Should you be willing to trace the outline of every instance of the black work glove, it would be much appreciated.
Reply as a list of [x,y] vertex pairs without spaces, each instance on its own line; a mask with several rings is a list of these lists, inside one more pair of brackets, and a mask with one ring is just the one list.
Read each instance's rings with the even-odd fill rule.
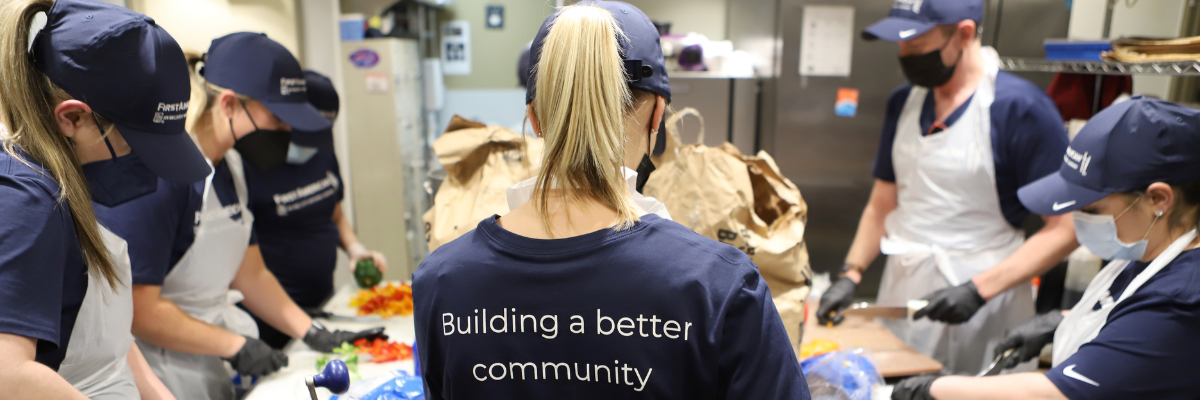
[[304,308],[300,308],[311,318],[332,318],[332,313],[325,311],[319,307],[315,308]]
[[923,298],[929,302],[927,306],[915,312],[913,316],[913,320],[926,317],[931,320],[953,324],[959,324],[967,322],[986,302],[979,294],[975,285],[972,281],[957,286],[941,289]]
[[288,357],[283,353],[272,348],[264,342],[258,339],[246,337],[246,342],[234,356],[225,360],[230,362],[234,370],[242,375],[251,376],[265,376],[278,370],[288,365]]
[[841,323],[844,318],[840,313],[843,310],[852,305],[857,285],[850,277],[842,276],[839,280],[829,287],[821,297],[818,309],[816,315],[819,324],[826,325],[830,323],[837,324]]
[[930,391],[932,385],[934,381],[943,376],[940,374],[926,374],[905,379],[895,385],[893,388],[891,400],[935,400]]
[[1022,363],[1038,357],[1045,346],[1053,341],[1055,330],[1065,317],[1060,311],[1052,311],[1047,313],[1038,315],[1007,330],[1005,338],[996,346],[993,357],[997,357],[1010,349],[1014,351],[1002,361],[1005,369],[1013,368]]
[[352,332],[339,330],[335,331],[330,331],[318,322],[314,321],[312,326],[308,330],[303,338],[303,342],[314,350],[327,353],[347,342],[354,342],[360,339],[366,339],[370,341],[378,338],[387,339],[383,327],[379,327],[357,332]]

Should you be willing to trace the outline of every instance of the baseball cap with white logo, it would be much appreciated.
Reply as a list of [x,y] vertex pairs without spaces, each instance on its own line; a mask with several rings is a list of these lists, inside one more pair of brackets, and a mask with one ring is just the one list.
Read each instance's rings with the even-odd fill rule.
[[207,81],[259,101],[280,120],[293,128],[293,134],[323,131],[332,127],[332,122],[323,116],[308,102],[306,77],[298,61],[285,47],[261,33],[237,32],[213,40],[206,55],[202,74]]
[[1042,215],[1057,215],[1081,209],[1111,194],[1142,189],[1155,182],[1182,184],[1200,179],[1200,111],[1170,102],[1139,96],[1128,101],[1113,105],[1094,116],[1069,145],[1059,171],[1022,187],[1018,192],[1019,199],[1030,211]]
[[979,24],[983,18],[984,0],[894,0],[892,9],[888,17],[872,25],[864,30],[861,35],[866,40],[882,39],[893,42],[899,42],[906,41],[919,36],[940,25],[956,24],[965,20],[971,20]]
[[113,122],[134,153],[158,176],[171,181],[189,183],[203,179],[211,171],[203,156],[184,129],[191,89],[186,61],[180,47],[170,35],[150,17],[110,4],[93,0],[57,0],[46,14],[46,25],[31,38],[30,51],[37,69],[74,98],[87,104],[98,114]]

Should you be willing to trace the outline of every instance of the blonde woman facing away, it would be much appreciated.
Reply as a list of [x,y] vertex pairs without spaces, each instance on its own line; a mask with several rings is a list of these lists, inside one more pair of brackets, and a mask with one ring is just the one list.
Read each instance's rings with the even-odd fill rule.
[[540,29],[531,52],[536,66],[527,98],[533,130],[547,141],[543,167],[529,199],[504,216],[485,219],[476,229],[432,253],[414,275],[416,332],[421,366],[428,399],[809,399],[808,390],[766,284],[749,258],[737,249],[704,237],[639,207],[625,178],[646,154],[670,95],[657,32],[647,17],[634,7],[617,1],[585,2],[560,9]]
[[[0,97],[3,101],[0,114],[7,129],[0,137],[4,150],[0,154],[0,312],[0,385],[5,399],[175,399],[149,368],[131,333],[133,310],[129,263],[125,240],[97,223],[92,206],[121,204],[146,195],[158,178],[188,183],[202,179],[211,170],[182,127],[189,93],[186,62],[176,41],[150,18],[123,8],[93,0],[12,0],[0,7]],[[182,104],[182,109],[166,110],[167,105]]]

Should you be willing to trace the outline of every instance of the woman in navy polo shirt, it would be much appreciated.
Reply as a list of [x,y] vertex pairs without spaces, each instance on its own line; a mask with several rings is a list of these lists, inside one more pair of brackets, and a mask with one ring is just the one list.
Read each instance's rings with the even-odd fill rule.
[[[188,103],[187,69],[176,41],[146,16],[93,0],[14,0],[0,8],[0,94],[5,128],[0,136],[5,151],[0,152],[0,250],[0,385],[8,398],[172,399],[134,346],[130,329],[132,310],[129,263],[122,240],[96,222],[91,202],[114,204],[142,196],[159,176],[184,183],[204,178],[210,169],[182,127],[183,112],[163,112],[162,104]],[[157,115],[180,117],[167,123]]]
[[[371,258],[377,267],[386,273],[386,259],[380,253],[367,250],[359,241],[341,206],[344,188],[337,157],[334,151],[332,129],[327,129],[315,134],[295,135],[289,146],[286,163],[263,170],[252,165],[246,165],[246,179],[249,192],[249,207],[256,218],[254,227],[266,266],[277,278],[292,300],[311,315],[317,315],[322,305],[333,293],[333,278],[339,245],[348,252],[352,271],[359,260]],[[308,99],[321,115],[333,122],[338,114],[340,100],[331,80],[315,71],[305,71]],[[293,338],[273,328],[262,319],[255,316],[261,340],[280,350]]]
[[671,94],[656,28],[638,8],[619,1],[585,1],[560,9],[540,27],[531,54],[536,65],[527,94],[527,113],[535,132],[546,139],[543,166],[529,196],[509,196],[512,212],[479,222],[478,228],[435,250],[413,275],[416,333],[426,399],[809,399],[807,386],[767,286],[750,258],[734,247],[704,237],[676,223],[646,211],[635,198],[637,178],[649,172],[647,156]]
[[267,375],[287,365],[286,356],[257,339],[257,328],[249,315],[234,305],[240,302],[248,309],[265,316],[272,325],[294,337],[302,337],[311,348],[324,352],[363,335],[329,330],[314,322],[290,299],[264,265],[252,231],[253,217],[249,210],[243,163],[265,165],[283,163],[292,129],[324,129],[330,125],[306,102],[304,77],[298,63],[285,48],[259,33],[236,33],[214,40],[203,69],[204,87],[192,89],[189,120],[201,151],[213,165],[213,173],[192,186],[158,180],[153,193],[98,212],[100,220],[128,241],[133,274],[134,317],[133,329],[137,342],[156,375],[179,399],[231,399],[235,395],[225,364],[226,360],[241,375]]
[[1004,361],[1011,366],[1037,357],[1047,343],[1053,342],[1053,368],[1045,374],[1027,373],[984,378],[923,376],[900,382],[893,394],[893,399],[1069,399],[1073,400],[1128,399],[1196,399],[1200,392],[1200,344],[1195,337],[1200,328],[1200,240],[1196,235],[1200,222],[1200,111],[1175,104],[1138,96],[1098,113],[1070,144],[1059,172],[1021,188],[1019,198],[1031,211],[1050,216],[1073,211],[1078,242],[1102,258],[1113,260],[1094,278],[1073,310],[1040,315],[1011,329],[996,350],[997,355],[1009,354]]

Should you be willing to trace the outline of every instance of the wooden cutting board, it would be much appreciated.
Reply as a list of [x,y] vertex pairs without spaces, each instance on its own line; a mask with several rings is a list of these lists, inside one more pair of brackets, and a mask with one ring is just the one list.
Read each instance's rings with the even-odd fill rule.
[[816,304],[810,304],[803,334],[803,343],[807,344],[815,339],[827,339],[838,343],[841,350],[863,348],[871,351],[873,360],[881,375],[886,378],[909,376],[940,371],[944,367],[941,363],[918,352],[906,344],[885,327],[873,319],[864,317],[847,316],[841,324],[833,327],[828,327],[817,324],[815,316]]

